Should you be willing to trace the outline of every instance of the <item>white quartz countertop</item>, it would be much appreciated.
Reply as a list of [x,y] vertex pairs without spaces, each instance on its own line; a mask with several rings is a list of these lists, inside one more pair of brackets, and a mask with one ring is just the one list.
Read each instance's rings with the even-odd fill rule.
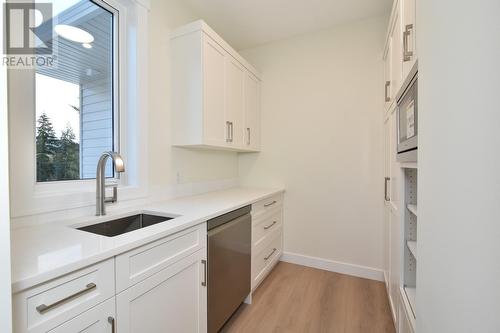
[[[46,224],[27,226],[12,230],[11,238],[12,254],[12,292],[15,293],[52,279],[125,252],[140,246],[204,222],[210,219],[284,191],[280,189],[264,189],[239,187],[225,190],[149,204],[138,209],[137,207],[114,212],[104,217],[90,217],[62,221]],[[180,216],[169,221],[113,237],[107,237],[75,229],[75,226],[94,224],[142,212],[168,216]]]

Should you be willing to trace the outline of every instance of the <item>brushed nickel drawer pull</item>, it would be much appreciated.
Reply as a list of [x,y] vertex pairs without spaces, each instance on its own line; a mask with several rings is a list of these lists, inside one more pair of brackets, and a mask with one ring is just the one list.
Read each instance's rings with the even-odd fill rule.
[[247,132],[248,138],[247,145],[251,145],[251,129],[249,128],[247,128]]
[[277,203],[277,202],[275,199],[274,201],[270,202],[272,203],[264,204],[264,207],[268,207],[273,205]]
[[108,323],[112,324],[111,325],[111,329],[112,333],[116,333],[115,321],[114,317],[109,316],[108,319]]
[[384,197],[385,201],[389,202],[391,200],[389,195],[388,192],[389,187],[388,184],[390,182],[391,178],[389,177],[385,177],[384,195]]
[[277,222],[278,221],[273,221],[272,224],[268,225],[269,226],[264,226],[264,229],[267,230],[274,226]]
[[270,254],[266,257],[264,259],[266,262],[269,258],[273,257],[272,256],[277,250],[275,247]]
[[227,121],[226,122],[226,141],[227,143],[231,142],[231,132],[230,125],[231,127],[231,122]]
[[205,260],[201,260],[202,263],[204,267],[204,278],[201,284],[203,286],[207,286],[207,261]]
[[406,62],[411,60],[413,56],[413,51],[409,51],[409,44],[408,40],[411,35],[411,31],[413,31],[413,24],[410,24],[405,26],[405,30],[403,33],[403,61]]
[[42,304],[36,307],[36,310],[41,314],[43,314],[52,309],[60,305],[78,297],[95,289],[98,286],[94,283],[90,283],[86,285],[85,289],[84,289],[51,304],[50,305]]

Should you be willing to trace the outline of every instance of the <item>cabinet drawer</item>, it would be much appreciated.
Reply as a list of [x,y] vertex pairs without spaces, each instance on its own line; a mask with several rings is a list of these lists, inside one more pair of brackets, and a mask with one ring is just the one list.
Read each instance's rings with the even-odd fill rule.
[[206,224],[186,230],[132,250],[116,257],[116,287],[118,293],[156,273],[168,266],[206,246]]
[[272,232],[272,237],[262,249],[255,254],[252,258],[252,289],[255,289],[262,280],[268,273],[280,257],[282,252],[282,231],[277,229],[276,232]]
[[115,299],[114,297],[106,301],[68,321],[48,332],[49,333],[75,333],[108,332],[113,333],[113,325],[116,325],[115,314]]
[[114,277],[114,259],[110,259],[101,263],[86,268],[17,294],[13,295],[14,321],[15,332],[45,332],[59,325],[111,297],[115,294]]
[[254,247],[258,246],[261,243],[276,229],[281,229],[282,225],[282,209],[275,209],[256,218],[252,222],[253,226],[252,231],[252,242]]
[[282,205],[283,199],[283,195],[280,193],[257,202],[252,205],[252,216],[255,217],[261,214],[277,208],[275,207],[279,207]]

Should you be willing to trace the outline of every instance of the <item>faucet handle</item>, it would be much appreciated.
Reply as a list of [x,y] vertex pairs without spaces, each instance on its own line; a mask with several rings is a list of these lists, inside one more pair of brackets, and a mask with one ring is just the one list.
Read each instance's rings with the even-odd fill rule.
[[117,202],[117,184],[108,184],[104,186],[107,187],[112,187],[113,189],[113,196],[111,197],[105,197],[104,202],[107,203],[113,203]]

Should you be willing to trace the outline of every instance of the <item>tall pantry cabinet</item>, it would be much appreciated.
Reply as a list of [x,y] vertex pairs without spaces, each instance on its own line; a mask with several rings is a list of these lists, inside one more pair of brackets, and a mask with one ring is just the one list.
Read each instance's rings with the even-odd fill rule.
[[389,300],[397,332],[404,333],[414,333],[416,328],[416,314],[415,303],[417,282],[415,278],[416,264],[416,215],[409,210],[415,208],[416,212],[416,191],[417,163],[399,163],[397,159],[398,129],[397,106],[397,95],[404,89],[403,85],[412,69],[418,63],[416,37],[417,33],[416,18],[416,12],[417,0],[394,0],[386,37],[386,44],[384,52],[384,105],[383,109],[384,143],[384,191],[385,267],[384,272]]

